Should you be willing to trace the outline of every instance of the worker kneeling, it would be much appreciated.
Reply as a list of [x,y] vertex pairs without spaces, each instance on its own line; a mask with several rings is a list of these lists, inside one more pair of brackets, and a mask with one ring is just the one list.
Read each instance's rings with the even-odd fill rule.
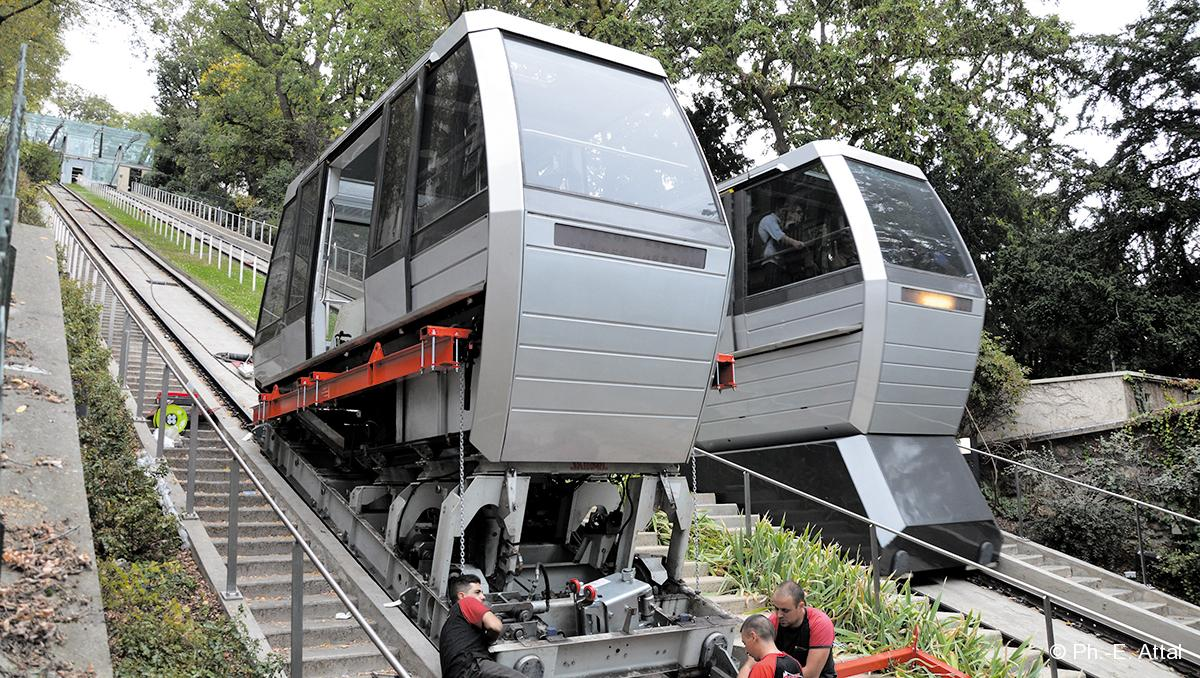
[[[828,616],[823,611],[806,605],[804,589],[792,580],[779,585],[772,598],[773,613],[769,618],[761,617],[771,628],[773,641],[778,650],[798,662],[802,669],[803,678],[836,678],[836,671],[832,655],[832,648],[835,636],[833,624]],[[750,656],[739,672],[738,678],[742,678],[773,675],[753,673],[757,657],[749,653],[749,645],[746,650]]]
[[441,630],[439,644],[442,678],[525,678],[524,674],[493,661],[488,651],[489,644],[503,632],[503,623],[485,604],[480,579],[474,575],[466,574],[452,579],[449,584],[451,607],[448,617]]
[[771,621],[762,615],[752,615],[746,619],[741,628],[741,638],[747,653],[753,662],[747,664],[749,678],[784,678],[788,677],[799,678],[803,675],[803,668],[795,659],[778,649],[775,642],[776,638],[775,629]]

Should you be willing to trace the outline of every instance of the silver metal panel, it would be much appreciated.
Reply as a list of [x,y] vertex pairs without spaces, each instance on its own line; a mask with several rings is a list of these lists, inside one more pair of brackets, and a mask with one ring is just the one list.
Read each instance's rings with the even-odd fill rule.
[[642,417],[694,417],[702,404],[705,392],[705,387],[687,388],[646,386],[615,382],[586,382],[560,379],[533,379],[518,376],[514,381],[512,404],[513,409],[547,409],[554,404],[567,405],[573,410],[600,413],[631,414]]
[[830,404],[849,401],[853,396],[855,365],[830,367],[811,375],[814,384],[806,388],[792,388],[782,393],[768,393],[736,402],[709,405],[710,415],[706,412],[705,423],[717,424],[733,420],[745,420],[767,415],[791,412],[795,418],[794,425],[803,426],[804,410]]
[[[511,462],[523,461],[568,460],[575,462],[593,462],[614,463],[667,461],[661,453],[665,450],[676,452],[681,439],[691,440],[695,429],[696,417],[649,417],[564,410],[523,410],[514,408],[509,419],[509,430],[505,445],[504,460]],[[681,462],[687,457],[676,454],[675,463]]]
[[434,303],[443,298],[477,285],[486,280],[488,265],[488,255],[486,251],[482,251],[461,262],[420,283],[414,283],[412,290],[413,307],[418,308]]
[[307,360],[306,347],[306,339],[307,329],[304,317],[300,318],[284,326],[277,337],[281,340],[282,352],[280,361],[287,371]]
[[917,166],[874,153],[835,140],[818,140],[802,146],[733,178],[721,183],[718,188],[722,192],[729,188],[743,184],[749,180],[772,172],[789,170],[798,167],[819,157],[848,157],[920,179],[926,178],[921,169]]
[[969,389],[974,374],[971,370],[889,363],[887,357],[887,353],[885,349],[885,360],[881,373],[881,384],[904,384],[963,389]]
[[917,346],[904,346],[890,343],[885,347],[884,358],[885,364],[910,366],[924,366],[973,372],[977,358],[977,349],[967,351],[940,349]]
[[706,370],[711,369],[712,356],[699,358],[713,342],[712,336],[706,333],[632,326],[591,320],[530,315],[526,313],[521,320],[521,347],[551,348],[575,352],[626,358],[643,358],[647,355],[639,349],[651,342],[660,342],[653,358],[685,360],[703,363]]
[[370,332],[408,313],[405,290],[407,286],[406,273],[406,259],[402,258],[385,268],[368,277],[365,281],[365,332]]
[[481,252],[486,251],[488,243],[488,233],[486,216],[435,245],[414,256],[410,269],[413,286],[418,285],[448,270]]
[[984,318],[980,315],[942,310],[895,302],[890,302],[887,309],[887,343],[894,344],[963,351],[977,350]]
[[938,405],[962,407],[965,402],[968,388],[962,388],[930,386],[900,383],[881,383],[877,392],[878,404],[891,403],[900,403],[922,405]]
[[711,361],[702,359],[681,359],[672,357],[650,356],[632,354],[615,356],[609,353],[523,345],[518,348],[517,371],[526,378],[568,378],[602,374],[607,382],[648,385],[672,383],[688,383],[703,379],[711,369]]
[[501,36],[496,30],[474,34],[471,38],[485,123],[484,129],[487,153],[489,215],[487,232],[489,261],[497,264],[487,266],[486,301],[484,312],[483,332],[486,338],[482,343],[478,383],[473,402],[475,415],[470,442],[491,461],[499,460],[504,444],[516,352],[524,240],[524,192],[516,108]]
[[881,434],[913,434],[914,432],[925,435],[953,435],[957,430],[963,411],[962,405],[950,406],[907,404],[877,403],[871,423],[871,432]]
[[[851,402],[849,400],[805,409],[803,420],[798,421],[795,412],[790,410],[742,419],[735,419],[719,422],[705,422],[701,427],[697,445],[705,450],[716,451],[781,444],[790,439],[813,440],[838,435],[854,433],[848,422]],[[786,436],[779,432],[787,431]]]
[[864,306],[861,303],[808,315],[797,319],[750,331],[748,346],[763,345],[787,341],[796,337],[815,334],[840,328],[865,325]]
[[608,201],[546,190],[529,186],[524,193],[529,214],[562,219],[573,225],[582,227],[595,226],[604,228],[616,225],[623,231],[633,235],[656,238],[669,234],[670,238],[686,244],[727,248],[731,247],[731,238],[728,226],[724,221],[691,218],[671,213],[653,211]]
[[[888,483],[876,459],[868,437],[859,435],[837,440],[837,447],[863,506],[864,514],[884,525],[898,531],[903,531],[906,525],[897,506]],[[877,530],[880,546],[885,547],[898,537],[894,534],[885,530]]]

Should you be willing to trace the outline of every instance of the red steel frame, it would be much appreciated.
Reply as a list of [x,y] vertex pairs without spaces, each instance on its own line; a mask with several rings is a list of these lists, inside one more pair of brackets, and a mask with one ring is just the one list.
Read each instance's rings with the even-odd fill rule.
[[912,645],[904,648],[852,659],[836,663],[835,667],[838,678],[845,678],[871,672],[884,671],[898,664],[914,663],[927,669],[935,675],[951,678],[970,678],[966,674],[954,668],[918,647],[919,629],[914,629]]
[[281,393],[277,384],[270,393],[261,393],[253,413],[254,423],[260,423],[311,406],[336,400],[371,388],[432,370],[454,370],[460,368],[461,343],[470,336],[470,329],[433,326],[421,328],[419,343],[385,356],[381,344],[376,343],[366,363],[340,373],[330,372],[313,372],[310,376],[300,377],[290,391]]

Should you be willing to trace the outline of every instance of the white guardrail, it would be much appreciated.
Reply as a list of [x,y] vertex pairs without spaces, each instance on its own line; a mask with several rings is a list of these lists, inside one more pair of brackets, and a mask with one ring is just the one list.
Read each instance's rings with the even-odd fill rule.
[[167,237],[176,246],[192,255],[206,260],[209,265],[215,264],[218,270],[224,268],[229,279],[236,275],[239,285],[249,284],[253,290],[257,290],[259,276],[265,277],[265,268],[270,263],[257,255],[200,227],[185,222],[124,192],[107,185],[98,183],[79,177],[77,181],[93,192],[153,228],[156,234]]
[[271,245],[274,237],[274,227],[270,223],[246,217],[245,215],[228,212],[221,208],[190,198],[139,183],[133,181],[130,192],[168,205],[238,233],[243,236]]

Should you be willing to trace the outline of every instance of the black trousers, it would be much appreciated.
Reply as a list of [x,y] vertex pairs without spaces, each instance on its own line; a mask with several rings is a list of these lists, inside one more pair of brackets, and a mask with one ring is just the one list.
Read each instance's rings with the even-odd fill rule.
[[469,678],[526,678],[523,674],[509,667],[504,666],[490,659],[477,659],[475,663],[475,670],[471,672]]

